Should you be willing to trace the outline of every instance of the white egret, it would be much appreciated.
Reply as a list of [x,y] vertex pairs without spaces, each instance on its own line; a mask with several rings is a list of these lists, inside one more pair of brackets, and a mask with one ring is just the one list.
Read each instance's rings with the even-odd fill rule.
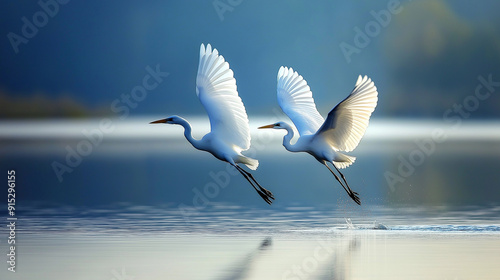
[[[325,121],[317,110],[309,87],[303,77],[291,68],[280,67],[277,78],[277,96],[280,107],[294,123],[300,135],[295,144],[290,144],[294,134],[292,127],[284,122],[279,122],[258,128],[286,129],[287,133],[283,139],[283,146],[290,152],[307,152],[328,168],[349,195],[359,205],[360,201],[357,193],[350,188],[344,176],[339,169],[348,167],[355,161],[355,157],[346,155],[340,152],[349,152],[355,149],[363,136],[368,125],[369,119],[377,104],[377,89],[372,81],[367,76],[359,77],[352,92],[341,102],[330,111]],[[343,183],[326,163],[330,162],[342,177]]]
[[257,160],[245,156],[240,153],[249,149],[251,141],[248,117],[241,99],[238,95],[236,81],[228,64],[214,47],[213,51],[209,43],[206,48],[201,43],[200,56],[196,81],[196,93],[209,116],[211,129],[201,140],[194,139],[191,133],[192,129],[188,121],[178,116],[171,116],[167,118],[151,122],[151,124],[162,123],[180,125],[184,127],[184,136],[196,149],[209,152],[218,159],[227,162],[236,168],[266,202],[271,204],[274,197],[272,193],[260,185],[251,174],[237,164],[242,164],[255,171],[259,165]]

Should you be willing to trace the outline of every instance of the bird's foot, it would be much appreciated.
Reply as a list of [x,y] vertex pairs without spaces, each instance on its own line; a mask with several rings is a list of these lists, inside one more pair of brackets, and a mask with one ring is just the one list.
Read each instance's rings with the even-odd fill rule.
[[348,195],[359,205],[361,205],[360,199],[358,195],[358,193],[354,192],[352,192],[352,193]]
[[270,191],[262,187],[260,187],[260,189],[265,195],[274,200],[275,199],[273,193]]
[[261,197],[262,198],[270,205],[272,204],[272,202],[269,198],[268,195],[260,191],[258,191],[258,193]]

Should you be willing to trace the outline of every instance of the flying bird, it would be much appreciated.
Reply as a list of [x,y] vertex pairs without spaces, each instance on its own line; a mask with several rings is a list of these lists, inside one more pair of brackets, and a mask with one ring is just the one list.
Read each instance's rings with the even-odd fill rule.
[[[294,132],[291,126],[283,121],[260,127],[261,128],[285,129],[287,133],[283,139],[283,145],[289,152],[307,152],[328,168],[352,199],[360,205],[359,195],[350,188],[344,176],[339,170],[348,167],[355,161],[355,157],[347,155],[340,152],[349,152],[355,149],[363,136],[368,125],[369,119],[377,104],[378,98],[377,88],[368,76],[359,76],[352,92],[341,102],[331,110],[325,120],[318,112],[310,88],[304,78],[291,68],[281,67],[278,72],[277,83],[277,94],[278,102],[282,110],[293,122],[300,135],[295,144],[291,144]],[[340,175],[342,181],[327,164],[331,163]]]
[[184,136],[196,149],[209,152],[219,160],[227,162],[236,168],[266,202],[270,205],[275,198],[270,191],[262,187],[255,179],[251,173],[242,168],[239,164],[245,165],[252,170],[256,170],[258,166],[258,160],[244,156],[241,152],[249,149],[251,139],[248,119],[245,108],[237,91],[236,81],[228,64],[215,48],[208,44],[205,49],[204,43],[200,46],[200,56],[196,81],[196,93],[209,116],[211,131],[200,140],[193,138],[191,133],[192,129],[188,121],[181,117],[175,115],[167,118],[151,122],[150,124],[164,123],[184,126]]

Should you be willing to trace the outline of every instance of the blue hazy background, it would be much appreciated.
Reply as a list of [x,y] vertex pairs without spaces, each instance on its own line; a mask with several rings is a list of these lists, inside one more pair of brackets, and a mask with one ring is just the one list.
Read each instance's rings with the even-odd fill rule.
[[[0,173],[4,196],[0,198],[0,210],[6,219],[0,229],[0,250],[5,255],[1,261],[12,260],[10,238],[16,234],[16,274],[1,268],[0,279],[388,279],[498,279],[500,211],[500,1],[440,0],[405,1],[383,0],[342,1],[320,0],[189,0],[106,1],[90,0],[1,0],[0,5]],[[329,171],[308,154],[287,152],[281,145],[283,131],[260,130],[256,127],[286,119],[276,101],[276,74],[281,65],[293,67],[309,82],[319,111],[323,116],[350,92],[359,74],[368,75],[378,87],[379,101],[363,140],[350,155],[357,157],[354,165],[342,170],[352,189],[360,194],[362,206],[355,205]],[[205,152],[197,151],[184,140],[181,127],[147,124],[176,113],[191,121],[195,138],[200,138],[210,129],[206,115],[194,91],[200,44],[209,43],[220,51],[234,72],[239,92],[249,116],[253,147],[243,154],[259,159],[259,168],[252,173],[261,184],[275,194],[276,201],[269,207],[234,169]],[[7,211],[6,173],[15,170],[15,210]],[[156,70],[162,73],[149,80],[150,89],[137,98],[130,98]],[[15,233],[8,217],[17,217]],[[308,274],[295,274],[296,268]]]
[[[220,51],[234,72],[239,92],[248,113],[253,128],[285,117],[276,114],[276,74],[281,65],[293,67],[309,82],[320,113],[324,115],[350,92],[359,74],[366,74],[374,80],[379,92],[379,101],[366,136],[352,155],[359,156],[356,164],[344,171],[352,186],[361,193],[364,202],[380,203],[479,204],[500,202],[499,154],[500,80],[500,2],[496,1],[246,1],[68,1],[44,0],[38,1],[1,1],[0,6],[0,143],[0,170],[17,169],[22,200],[75,204],[126,202],[134,204],[169,203],[175,206],[205,204],[204,200],[195,201],[197,193],[214,180],[210,174],[224,172],[227,166],[207,154],[196,151],[185,142],[180,128],[155,127],[153,132],[146,122],[174,114],[191,117],[206,123],[206,115],[194,92],[200,43],[210,43]],[[254,137],[251,145],[260,144],[256,155],[261,164],[255,176],[279,198],[278,204],[349,201],[329,173],[307,154],[288,154],[280,145],[281,132],[265,138]],[[102,118],[111,119],[114,126],[124,126],[120,133],[105,135],[104,140],[58,181],[52,163],[67,164],[69,151],[87,139],[82,132],[96,130]],[[211,201],[264,204],[244,179],[232,176],[228,187],[220,190]],[[401,176],[400,167],[416,151],[424,152],[413,140],[430,141],[433,129],[443,129],[450,140],[435,144],[432,152],[390,185],[386,172]],[[124,100],[153,68],[166,73],[158,85],[139,100]],[[195,130],[195,136],[201,137],[199,126]],[[479,85],[482,98],[476,97]]]
[[[249,115],[268,114],[276,107],[275,80],[278,68],[282,65],[291,66],[306,78],[311,87],[320,112],[324,114],[350,91],[359,73],[368,75],[376,82],[381,98],[374,117],[421,117],[442,118],[443,112],[474,92],[480,76],[492,75],[494,81],[500,80],[500,19],[497,13],[500,8],[498,1],[340,1],[226,1],[61,1],[66,4],[46,0],[41,3],[57,3],[57,9],[52,5],[41,5],[36,1],[1,1],[0,6],[0,77],[0,118],[52,117],[83,117],[117,113],[110,108],[112,103],[141,83],[147,66],[157,66],[171,75],[129,112],[131,116],[149,114],[200,114],[203,110],[194,93],[200,43],[210,43],[220,51],[234,71],[239,91]],[[480,104],[470,119],[499,118],[500,94],[493,94],[489,100]],[[38,22],[37,32],[30,39],[23,36],[24,17],[32,24]],[[23,37],[26,42],[13,44],[9,37],[10,32]],[[358,49],[347,57],[341,49],[343,43]],[[379,14],[394,5],[396,13],[390,13],[389,19]],[[40,16],[43,6],[55,12],[53,16]],[[357,37],[360,29],[368,40]],[[373,25],[377,21],[374,13],[385,20]]]

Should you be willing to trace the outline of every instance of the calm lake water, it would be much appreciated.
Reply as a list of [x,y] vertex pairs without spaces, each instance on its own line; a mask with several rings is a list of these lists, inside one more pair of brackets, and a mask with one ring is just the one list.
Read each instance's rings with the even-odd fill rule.
[[[274,193],[276,200],[271,207],[263,201],[240,175],[208,154],[196,151],[183,141],[181,128],[144,126],[146,120],[125,123],[115,122],[113,131],[99,134],[97,121],[36,123],[12,122],[0,124],[0,171],[16,170],[16,273],[8,271],[8,262],[0,272],[0,279],[335,279],[500,279],[500,172],[499,123],[478,123],[454,128],[438,122],[372,122],[365,138],[351,155],[359,157],[354,165],[343,171],[351,187],[360,194],[362,206],[353,203],[328,171],[307,154],[290,154],[280,144],[283,133],[253,132],[253,149],[247,152],[260,160],[259,169],[253,173],[259,182]],[[0,231],[0,245],[6,262],[8,252],[9,222],[6,215]],[[193,124],[200,131],[207,130],[202,119]],[[263,119],[250,126],[256,127],[275,121]],[[67,167],[59,176],[53,165]],[[444,138],[432,138],[437,130],[442,130]]]

